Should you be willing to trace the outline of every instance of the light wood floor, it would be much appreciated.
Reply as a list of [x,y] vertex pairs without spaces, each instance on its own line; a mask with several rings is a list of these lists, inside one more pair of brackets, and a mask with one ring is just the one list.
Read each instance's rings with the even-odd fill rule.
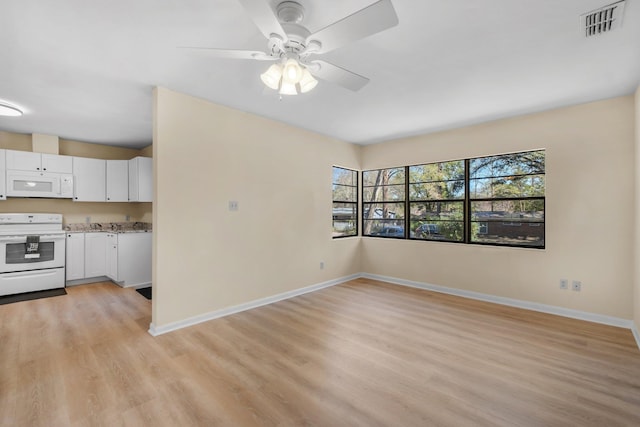
[[152,304],[134,291],[106,283],[69,288],[67,296],[0,306],[0,426],[304,426],[640,426],[640,355],[630,331],[361,279],[303,296],[180,330],[155,338],[147,334]]

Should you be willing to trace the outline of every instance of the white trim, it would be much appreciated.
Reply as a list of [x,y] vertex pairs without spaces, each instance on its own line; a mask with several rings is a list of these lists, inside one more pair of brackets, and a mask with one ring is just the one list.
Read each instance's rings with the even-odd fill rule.
[[[632,329],[634,321],[615,317],[597,314],[555,306],[521,300],[496,296],[470,291],[402,279],[365,273],[360,276],[362,277],[377,280],[399,285],[427,290],[488,302],[545,313],[597,323],[629,329]],[[640,336],[634,332],[640,348]]]
[[361,273],[351,275],[302,288],[278,294],[268,297],[229,307],[189,318],[158,327],[151,323],[148,331],[152,336],[156,336],[211,320],[237,313],[280,301],[316,291],[362,277]]
[[637,345],[640,350],[640,333],[638,330],[637,326],[634,324],[633,323],[631,329]]

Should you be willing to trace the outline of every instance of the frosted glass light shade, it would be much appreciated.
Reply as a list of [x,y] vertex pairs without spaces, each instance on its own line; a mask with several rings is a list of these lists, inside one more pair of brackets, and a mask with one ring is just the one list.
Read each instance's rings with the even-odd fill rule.
[[306,93],[313,89],[319,82],[313,77],[309,71],[305,68],[302,73],[302,76],[299,83],[301,93]]
[[282,67],[278,64],[272,64],[269,68],[265,73],[261,74],[261,79],[266,86],[274,90],[278,90],[280,82],[282,75]]
[[298,83],[302,77],[303,70],[295,59],[289,59],[285,62],[282,74],[283,82],[287,81],[286,82],[294,84]]
[[296,85],[293,83],[288,82],[283,78],[279,93],[282,95],[297,95],[297,92]]

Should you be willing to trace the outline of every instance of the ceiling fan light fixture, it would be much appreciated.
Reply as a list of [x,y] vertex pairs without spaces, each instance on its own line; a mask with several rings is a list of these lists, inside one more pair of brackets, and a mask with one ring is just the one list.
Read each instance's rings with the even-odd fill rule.
[[302,72],[302,76],[299,83],[301,93],[306,93],[310,91],[315,88],[318,82],[305,67]]
[[261,79],[266,86],[274,90],[278,90],[280,82],[282,75],[282,69],[281,65],[277,64],[272,64],[267,71],[260,75]]
[[279,90],[280,95],[296,95],[298,94],[296,86],[296,85],[297,84],[288,82],[283,78],[282,83],[280,87],[280,92]]
[[283,82],[287,82],[293,84],[298,83],[302,77],[303,73],[303,69],[295,59],[290,58],[286,61],[284,65],[282,74]]
[[7,116],[16,117],[21,116],[24,114],[23,113],[20,109],[16,107],[3,102],[0,102],[0,116]]

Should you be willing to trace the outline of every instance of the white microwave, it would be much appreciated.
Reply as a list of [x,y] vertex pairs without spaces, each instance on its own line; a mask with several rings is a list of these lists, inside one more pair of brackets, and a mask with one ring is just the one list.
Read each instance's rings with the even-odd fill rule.
[[73,198],[73,175],[69,174],[48,172],[35,172],[29,171],[7,170],[7,197],[31,197],[54,198]]

